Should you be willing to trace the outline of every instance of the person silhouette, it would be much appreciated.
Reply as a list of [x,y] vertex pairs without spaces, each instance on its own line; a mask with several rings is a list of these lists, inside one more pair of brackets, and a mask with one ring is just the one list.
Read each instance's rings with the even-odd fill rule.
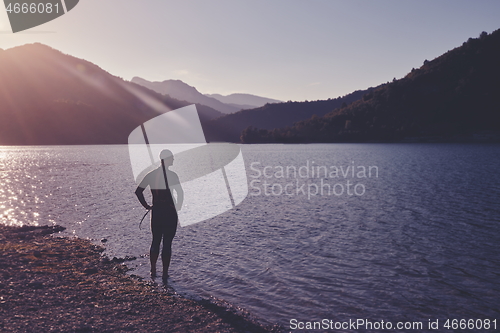
[[[163,239],[163,247],[161,252],[163,268],[163,280],[165,281],[168,277],[168,271],[170,264],[172,251],[171,246],[176,233],[178,221],[178,216],[177,211],[181,210],[184,197],[184,193],[177,174],[167,168],[173,165],[174,157],[170,150],[165,149],[160,152],[161,165],[146,175],[136,189],[135,193],[140,203],[148,210],[152,210],[151,219],[152,242],[150,249],[151,277],[156,277],[156,265],[160,252],[160,244]],[[149,186],[152,194],[153,199],[152,206],[147,203],[142,192]],[[176,199],[173,194],[174,190],[176,193]]]

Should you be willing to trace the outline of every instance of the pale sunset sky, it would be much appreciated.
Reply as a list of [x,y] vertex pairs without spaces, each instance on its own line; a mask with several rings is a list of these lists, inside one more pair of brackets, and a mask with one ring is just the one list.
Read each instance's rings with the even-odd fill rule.
[[378,0],[247,0],[190,0],[178,1],[156,0],[81,0],[74,9],[57,19],[26,31],[12,34],[4,5],[0,8],[0,48],[6,49],[23,44],[38,42],[46,44],[67,54],[93,62],[110,73],[128,80],[138,76],[153,81],[179,79],[197,88],[200,92],[226,94],[242,92],[283,100],[313,100],[333,98],[403,77],[414,67],[420,67],[425,59],[430,60],[453,48],[459,46],[470,37],[476,38],[483,30],[489,33],[500,28],[500,0],[467,1],[455,0]]

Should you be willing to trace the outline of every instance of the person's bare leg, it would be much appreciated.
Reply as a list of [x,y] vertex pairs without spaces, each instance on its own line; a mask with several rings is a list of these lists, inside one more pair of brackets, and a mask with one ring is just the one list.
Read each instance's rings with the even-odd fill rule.
[[151,271],[151,275],[153,278],[156,277],[156,266],[157,260],[159,256],[159,253],[157,252],[150,251],[150,255]]

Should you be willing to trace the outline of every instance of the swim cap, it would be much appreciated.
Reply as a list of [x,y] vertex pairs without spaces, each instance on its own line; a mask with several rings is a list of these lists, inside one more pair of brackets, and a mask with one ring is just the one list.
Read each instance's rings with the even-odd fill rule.
[[161,160],[167,159],[173,156],[173,154],[170,150],[166,149],[165,149],[161,151],[159,156]]

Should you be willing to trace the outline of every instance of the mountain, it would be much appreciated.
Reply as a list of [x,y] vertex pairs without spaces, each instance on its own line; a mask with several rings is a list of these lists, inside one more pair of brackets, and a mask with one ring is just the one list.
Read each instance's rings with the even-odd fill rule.
[[239,109],[249,109],[261,107],[266,104],[277,103],[281,103],[282,101],[277,100],[258,96],[249,94],[236,93],[225,96],[218,94],[205,94],[205,96],[211,97],[216,99],[223,103],[239,107]]
[[139,77],[134,77],[131,82],[138,84],[163,95],[168,95],[179,100],[206,105],[222,113],[227,114],[241,110],[242,107],[227,105],[214,98],[206,96],[197,91],[197,89],[179,80],[166,80],[162,82],[151,82]]
[[263,106],[268,103],[280,103],[281,101],[249,94],[237,93],[226,96],[218,94],[202,94],[194,87],[187,84],[180,80],[167,80],[160,82],[157,81],[153,82],[138,77],[134,77],[131,82],[138,84],[164,95],[168,95],[177,99],[206,105],[222,113],[229,114],[245,109],[250,109]]
[[[482,33],[479,38],[471,38],[462,45],[431,61],[425,60],[421,67],[413,70],[402,79],[334,99],[310,102],[292,102],[272,104],[223,116],[212,108],[199,104],[198,109],[206,137],[211,141],[226,141],[251,143],[258,142],[385,142],[420,141],[500,141],[500,29],[490,34]],[[190,104],[112,75],[90,62],[64,54],[47,46],[35,43],[0,51],[0,145],[99,144],[126,143],[129,133],[140,124],[160,114]]]
[[290,102],[274,104],[267,104],[259,108],[244,110],[208,121],[204,128],[206,136],[212,141],[217,141],[240,142],[240,137],[243,130],[249,127],[271,130],[275,128],[279,128],[292,125],[296,122],[312,117],[313,115],[322,116],[330,112],[335,109],[353,102],[359,99],[374,88],[369,88],[368,90],[356,91],[345,96],[333,99],[305,102]]
[[[64,144],[106,144],[127,143],[129,133],[142,123],[164,112],[186,106],[190,103],[159,94],[146,88],[113,76],[90,62],[64,54],[43,44],[35,43],[0,51],[0,145],[41,145]],[[201,120],[205,121],[221,116],[218,111],[202,105],[197,105]]]
[[[290,126],[271,130],[267,128],[247,128],[242,134],[242,140],[247,143],[266,142],[460,142],[500,142],[500,29],[488,35],[485,31],[477,38],[471,38],[461,46],[454,49],[431,61],[425,60],[421,68],[413,69],[403,78],[381,86],[363,95],[361,99],[349,105],[345,105],[321,117],[313,117]],[[224,117],[211,121],[220,122]]]

